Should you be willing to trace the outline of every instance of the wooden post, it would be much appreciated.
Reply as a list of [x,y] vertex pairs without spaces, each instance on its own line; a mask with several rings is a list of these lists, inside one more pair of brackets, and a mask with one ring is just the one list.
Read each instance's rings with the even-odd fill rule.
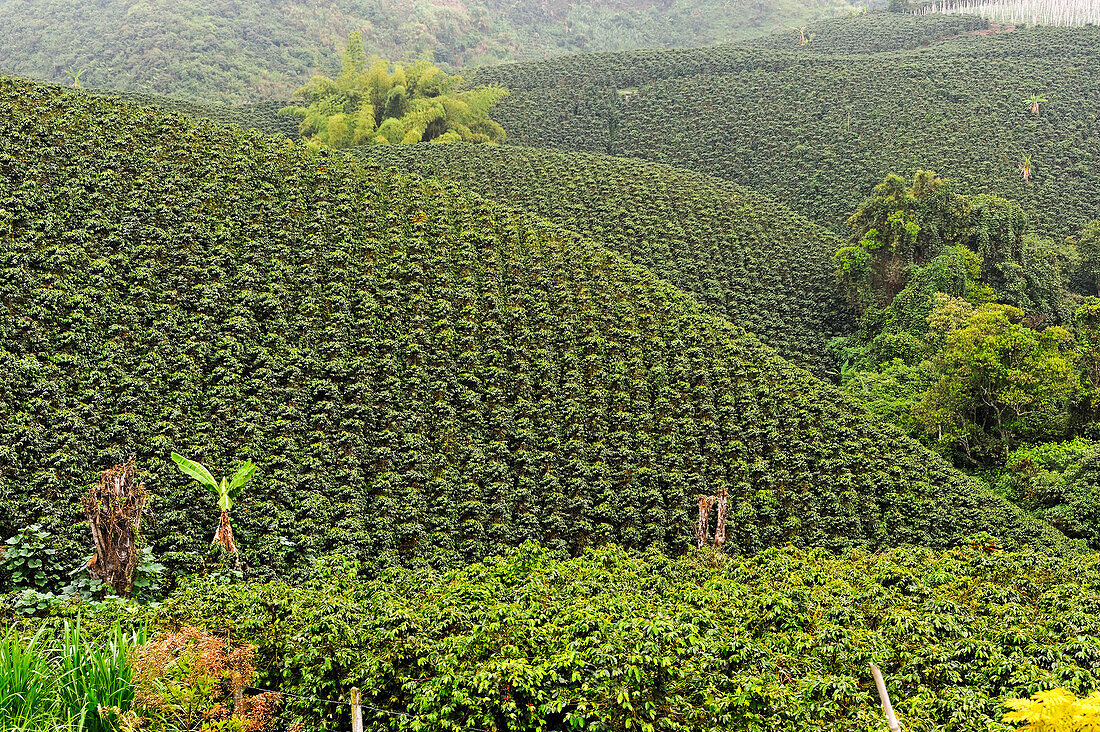
[[240,716],[243,710],[243,686],[234,686],[233,693],[233,711],[234,715]]
[[894,714],[881,671],[877,665],[871,663],[870,665],[880,699],[882,707],[886,716],[889,728],[893,732],[900,732],[900,726]]
[[351,701],[352,709],[351,714],[352,732],[363,732],[362,708],[361,701],[361,693],[358,687],[351,688]]

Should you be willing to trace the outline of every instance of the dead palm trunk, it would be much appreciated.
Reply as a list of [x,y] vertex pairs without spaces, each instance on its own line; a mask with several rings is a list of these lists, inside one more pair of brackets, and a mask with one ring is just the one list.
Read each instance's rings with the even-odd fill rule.
[[708,529],[710,510],[715,499],[711,496],[699,496],[699,517],[697,527],[697,548],[702,548],[707,542]]
[[727,490],[724,486],[721,493],[717,498],[718,511],[716,531],[715,532],[714,544],[717,549],[721,550],[726,538],[726,519],[728,503],[727,494]]
[[142,484],[135,484],[135,460],[132,455],[124,465],[117,465],[103,472],[98,487],[89,490],[82,503],[82,507],[89,522],[96,553],[87,566],[90,574],[110,586],[117,595],[127,597],[131,594],[138,557],[138,542],[142,513],[147,494]]
[[726,539],[726,520],[728,504],[727,490],[724,486],[721,492],[718,496],[699,496],[699,518],[697,526],[697,547],[701,548],[707,544],[709,529],[709,520],[711,508],[716,504],[718,508],[717,524],[714,539],[714,547],[720,550]]

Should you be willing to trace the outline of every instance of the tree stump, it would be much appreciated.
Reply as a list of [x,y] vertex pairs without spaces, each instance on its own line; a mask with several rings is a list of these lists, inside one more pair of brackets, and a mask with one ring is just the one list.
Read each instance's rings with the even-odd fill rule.
[[148,497],[143,485],[135,483],[135,459],[132,455],[124,465],[117,465],[103,472],[98,486],[89,490],[82,503],[83,510],[89,522],[96,554],[88,565],[90,574],[106,583],[120,596],[127,597],[131,594],[134,574],[138,559],[138,540],[143,508]]

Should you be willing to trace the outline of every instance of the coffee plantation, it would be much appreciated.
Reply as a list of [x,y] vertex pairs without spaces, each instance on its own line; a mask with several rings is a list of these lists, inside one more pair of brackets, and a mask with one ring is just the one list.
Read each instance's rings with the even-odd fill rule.
[[835,285],[832,258],[840,240],[774,201],[723,180],[668,167],[599,155],[561,153],[508,146],[488,154],[470,147],[402,146],[363,150],[363,158],[387,167],[458,182],[479,191],[483,196],[504,202],[592,238],[694,296],[707,310],[747,329],[785,358],[825,377],[832,365],[824,351],[828,339],[849,334],[855,324]]
[[[198,66],[143,51],[156,89],[241,104],[200,103],[138,91],[66,88],[0,74],[0,729],[16,732],[248,732],[361,729],[510,731],[887,730],[871,668],[880,668],[903,730],[1086,730],[1098,713],[1100,558],[1100,203],[1096,191],[1096,28],[1000,27],[974,15],[915,14],[904,4],[806,26],[807,7],[776,33],[724,46],[580,55],[497,67],[440,69],[397,37],[389,62],[366,58],[390,25],[411,14],[453,35],[455,60],[521,55],[484,10],[494,2],[372,6],[370,26],[346,27],[326,4],[306,9],[263,71],[248,69],[276,18],[254,23],[235,41],[225,31],[254,7],[208,3],[219,22],[191,25],[188,3],[158,16],[158,2],[134,4],[106,44],[151,32],[150,18],[183,18],[172,43],[204,33]],[[579,11],[581,3],[556,1],[506,10],[546,31],[526,57],[655,37],[649,0]],[[326,34],[353,38],[344,75],[310,82],[295,120],[276,90],[304,69],[322,17]],[[686,47],[786,8],[786,1],[714,15],[711,0],[666,8]],[[481,121],[462,115],[458,75],[492,94],[469,101]],[[14,2],[3,18],[88,11]],[[97,77],[70,63],[64,75],[81,88]],[[426,110],[458,127],[417,127]],[[132,89],[132,67],[104,86]]]
[[[1093,161],[1100,153],[1100,132],[1094,111],[1100,80],[1093,70],[1099,62],[1100,29],[1031,27],[996,33],[983,19],[968,16],[926,17],[881,13],[850,21],[830,21],[811,28],[813,41],[799,46],[797,32],[763,43],[692,50],[646,51],[588,55],[483,69],[475,81],[505,86],[513,92],[494,112],[514,144],[630,156],[705,172],[772,194],[809,218],[840,231],[848,214],[887,173],[930,169],[963,183],[975,193],[989,192],[1015,200],[1027,210],[1038,233],[1065,238],[1100,215],[1100,184]],[[1035,116],[1027,100],[1038,93],[1052,100]],[[1020,174],[1020,163],[1030,157],[1033,173],[1028,181]]]

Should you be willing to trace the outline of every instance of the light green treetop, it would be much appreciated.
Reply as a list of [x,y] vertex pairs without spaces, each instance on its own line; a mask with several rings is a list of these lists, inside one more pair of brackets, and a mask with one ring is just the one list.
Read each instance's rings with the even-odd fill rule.
[[359,33],[353,33],[349,38],[340,74],[335,80],[318,74],[294,94],[302,104],[285,107],[281,113],[301,118],[300,132],[312,145],[341,148],[372,144],[407,144],[419,142],[452,142],[499,143],[506,137],[503,128],[488,116],[491,106],[509,93],[503,88],[491,86],[463,89],[463,78],[447,74],[430,62],[422,60],[409,65],[392,64],[380,58],[366,59]]

